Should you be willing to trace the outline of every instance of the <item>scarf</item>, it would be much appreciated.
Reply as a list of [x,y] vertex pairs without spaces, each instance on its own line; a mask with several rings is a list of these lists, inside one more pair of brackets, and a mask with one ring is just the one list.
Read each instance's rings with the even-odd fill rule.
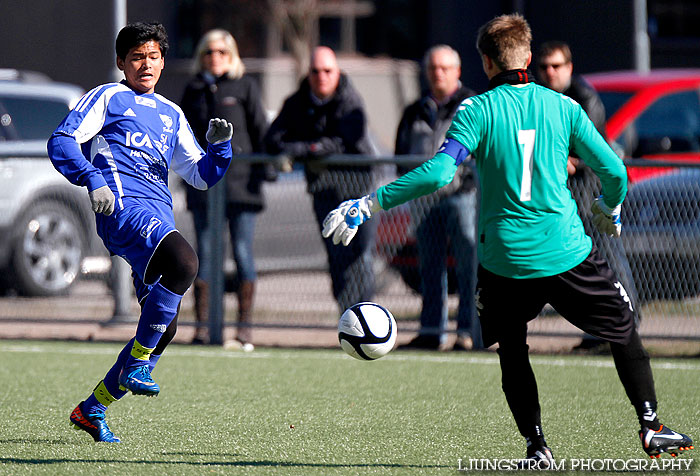
[[534,76],[530,70],[522,69],[515,69],[504,71],[491,78],[488,89],[492,89],[503,84],[525,84],[530,82],[534,82]]

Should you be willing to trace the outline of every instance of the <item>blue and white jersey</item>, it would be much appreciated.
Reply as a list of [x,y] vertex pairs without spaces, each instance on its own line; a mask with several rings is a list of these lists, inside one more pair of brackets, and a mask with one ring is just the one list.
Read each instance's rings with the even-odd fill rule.
[[84,95],[53,133],[48,144],[49,155],[56,169],[76,185],[85,186],[91,191],[107,184],[116,196],[116,207],[124,209],[123,198],[142,198],[160,200],[172,206],[172,197],[168,188],[168,172],[170,168],[197,189],[206,189],[216,183],[224,174],[231,158],[230,141],[215,145],[210,145],[206,154],[199,145],[180,107],[158,94],[139,94],[123,83],[109,83],[95,88]]

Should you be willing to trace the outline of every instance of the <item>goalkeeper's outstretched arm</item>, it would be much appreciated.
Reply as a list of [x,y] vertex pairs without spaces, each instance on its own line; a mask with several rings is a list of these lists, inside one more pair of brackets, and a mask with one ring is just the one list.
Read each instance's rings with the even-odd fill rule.
[[345,201],[328,214],[324,221],[322,234],[325,239],[332,235],[334,244],[342,242],[345,246],[352,240],[359,226],[372,216],[372,214],[382,209],[386,210],[421,196],[429,194],[450,183],[453,179],[459,165],[470,153],[460,142],[448,138],[434,157],[390,183],[381,187],[374,193],[358,199]]

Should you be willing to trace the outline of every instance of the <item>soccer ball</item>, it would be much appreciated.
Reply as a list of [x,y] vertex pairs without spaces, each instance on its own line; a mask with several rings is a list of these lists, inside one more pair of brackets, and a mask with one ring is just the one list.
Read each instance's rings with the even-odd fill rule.
[[395,319],[387,309],[375,303],[369,302],[361,302],[350,307],[341,316],[338,326],[338,337],[341,346],[346,353],[359,360],[374,360],[384,356],[392,350],[395,344],[397,335]]

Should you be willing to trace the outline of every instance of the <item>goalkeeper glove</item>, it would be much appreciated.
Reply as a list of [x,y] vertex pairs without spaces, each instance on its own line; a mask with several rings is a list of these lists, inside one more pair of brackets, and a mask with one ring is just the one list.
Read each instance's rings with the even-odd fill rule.
[[346,247],[356,234],[358,226],[370,219],[373,213],[382,209],[378,201],[375,193],[357,199],[344,201],[327,215],[323,222],[322,237],[327,238],[332,235],[333,244],[337,244],[341,242]]
[[92,205],[92,210],[96,213],[102,213],[107,216],[111,215],[114,210],[115,197],[109,186],[105,185],[87,193],[88,194]]
[[591,210],[593,214],[592,222],[601,233],[613,237],[620,237],[622,228],[620,216],[621,210],[621,204],[611,209],[604,203],[602,195],[594,200],[591,206]]
[[211,144],[218,144],[230,140],[233,135],[233,124],[228,122],[224,119],[215,118],[210,120],[206,136],[206,140]]

